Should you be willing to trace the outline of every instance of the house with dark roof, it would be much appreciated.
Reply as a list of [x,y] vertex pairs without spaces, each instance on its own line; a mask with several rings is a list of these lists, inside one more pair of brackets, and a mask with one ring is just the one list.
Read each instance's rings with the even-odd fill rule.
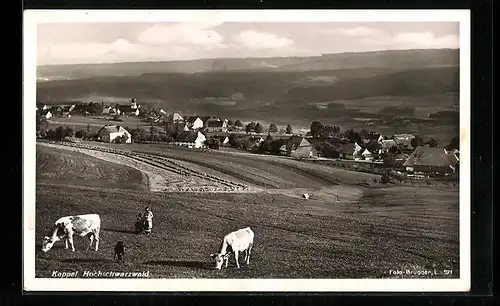
[[403,165],[408,173],[412,173],[441,174],[452,174],[455,170],[456,163],[453,162],[448,153],[444,148],[430,147],[418,146],[405,162]]
[[168,121],[169,123],[173,123],[184,122],[184,119],[179,113],[175,112],[169,116],[168,117]]
[[205,147],[205,144],[206,138],[201,132],[197,131],[183,131],[176,137],[176,141],[174,143],[175,145],[184,146],[190,148],[201,148]]
[[415,136],[411,134],[397,134],[393,135],[392,139],[396,142],[397,146],[402,152],[409,153],[413,152],[415,148],[411,145],[411,140],[416,137]]
[[104,142],[115,142],[118,136],[119,137],[123,137],[125,134],[127,138],[125,142],[126,143],[131,143],[131,134],[124,127],[117,125],[104,125],[97,133],[97,135],[98,139]]
[[291,137],[287,142],[285,139],[285,144],[279,149],[282,154],[297,158],[316,157],[318,153],[311,143],[304,137]]
[[43,109],[40,111],[40,115],[46,119],[48,119],[52,117],[53,115],[49,109]]
[[397,143],[392,139],[385,140],[385,139],[380,141],[380,148],[378,151],[379,154],[382,154],[388,152],[393,147],[397,147]]
[[383,140],[384,139],[382,135],[377,133],[371,133],[363,137],[362,141],[365,145],[366,144],[373,142],[379,142]]
[[197,130],[201,128],[203,128],[204,124],[203,120],[200,117],[196,116],[190,116],[185,120],[189,129],[193,130]]
[[209,120],[206,125],[206,128],[207,132],[220,132],[225,133],[228,131],[228,127],[227,123],[228,121],[227,119],[221,120],[222,119],[218,119],[214,120]]
[[130,105],[120,105],[118,110],[117,111],[118,114],[124,116],[139,116],[139,110],[138,108],[134,108]]

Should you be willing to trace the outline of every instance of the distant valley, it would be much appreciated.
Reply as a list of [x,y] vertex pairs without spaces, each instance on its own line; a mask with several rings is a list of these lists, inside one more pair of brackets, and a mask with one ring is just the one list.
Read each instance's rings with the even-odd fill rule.
[[[186,114],[214,115],[281,124],[291,123],[298,127],[307,127],[313,119],[348,127],[362,126],[375,129],[399,129],[418,130],[444,125],[451,129],[458,128],[458,111],[456,121],[428,120],[429,114],[441,111],[457,111],[459,84],[459,50],[445,49],[441,50],[417,50],[335,54],[312,57],[301,57],[254,59],[205,59],[185,62],[129,63],[38,67],[37,76],[45,81],[37,81],[37,101],[47,103],[82,100],[99,102],[126,101],[131,97],[137,98],[141,103],[163,108],[167,111],[180,111]],[[397,117],[398,107],[406,111]]]

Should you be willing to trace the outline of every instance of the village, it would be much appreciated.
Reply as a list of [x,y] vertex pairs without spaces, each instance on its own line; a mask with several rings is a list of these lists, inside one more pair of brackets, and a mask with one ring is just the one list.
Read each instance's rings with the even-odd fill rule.
[[[231,120],[214,116],[184,116],[178,112],[168,113],[160,108],[150,108],[140,105],[134,97],[130,103],[109,105],[103,102],[73,103],[53,105],[37,104],[37,139],[45,139],[75,141],[97,141],[111,143],[165,143],[194,149],[213,150],[229,150],[254,154],[268,154],[332,165],[356,171],[383,173],[391,172],[397,177],[405,176],[417,179],[430,177],[439,178],[449,177],[458,178],[459,152],[457,139],[452,139],[448,145],[440,147],[434,139],[424,141],[419,135],[405,134],[384,135],[366,131],[343,130],[337,126],[325,125],[317,121],[312,122],[309,131],[294,131],[290,124],[280,130],[274,123],[265,129],[259,122],[250,122],[245,125],[239,120]],[[94,132],[89,128],[76,130],[69,126],[49,129],[49,123],[56,118],[70,118],[79,116],[107,121]],[[123,120],[131,118],[142,124],[132,128]]]

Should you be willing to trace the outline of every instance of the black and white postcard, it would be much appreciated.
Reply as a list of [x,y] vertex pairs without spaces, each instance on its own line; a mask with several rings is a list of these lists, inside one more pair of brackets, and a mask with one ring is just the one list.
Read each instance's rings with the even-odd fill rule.
[[399,10],[390,11],[294,10],[132,11],[28,10],[24,12],[23,173],[23,277],[25,291],[262,291],[282,292],[467,291],[470,287],[470,17],[468,10]]

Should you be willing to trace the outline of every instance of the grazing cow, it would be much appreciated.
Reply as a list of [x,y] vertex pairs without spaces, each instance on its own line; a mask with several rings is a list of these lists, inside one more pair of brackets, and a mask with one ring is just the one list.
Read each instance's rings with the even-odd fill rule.
[[89,237],[90,243],[87,249],[91,247],[95,238],[95,251],[98,250],[101,221],[99,214],[85,214],[87,215],[68,216],[58,219],[55,223],[51,237],[45,236],[43,242],[42,251],[45,252],[49,251],[56,242],[64,239],[65,243],[65,248],[68,249],[68,241],[71,245],[72,251],[76,251],[73,242],[73,236],[75,235],[82,237],[87,236]]
[[228,258],[233,252],[235,257],[236,263],[238,268],[240,268],[239,261],[239,252],[245,251],[245,259],[247,266],[249,263],[250,254],[253,246],[254,240],[254,233],[249,227],[245,227],[247,228],[237,230],[226,235],[221,243],[218,253],[212,254],[211,253],[210,257],[215,259],[215,268],[220,270],[225,259],[225,266],[228,267]]
[[124,245],[122,241],[118,241],[114,248],[115,254],[114,256],[116,261],[119,262],[124,262],[124,255],[125,251],[124,249]]

